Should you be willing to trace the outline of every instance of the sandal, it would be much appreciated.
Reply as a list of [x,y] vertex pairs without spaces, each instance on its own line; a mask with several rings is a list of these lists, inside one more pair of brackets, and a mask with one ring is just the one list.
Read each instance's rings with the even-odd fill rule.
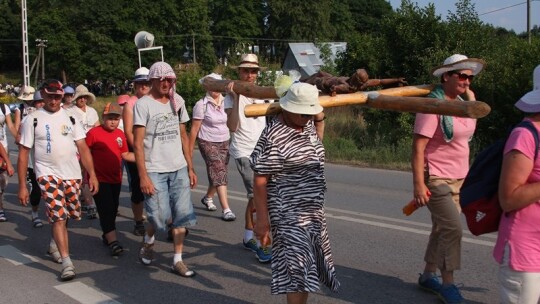
[[2,211],[0,211],[0,222],[7,222],[7,219],[5,215],[5,213],[2,209]]
[[36,217],[32,219],[33,227],[35,228],[39,228],[43,227],[43,225],[42,220],[38,217]]
[[61,281],[68,281],[74,279],[76,275],[74,266],[73,265],[69,265],[69,266],[64,267],[61,273],[60,277]]
[[118,241],[114,241],[109,244],[109,248],[112,256],[119,256],[124,250],[123,248]]

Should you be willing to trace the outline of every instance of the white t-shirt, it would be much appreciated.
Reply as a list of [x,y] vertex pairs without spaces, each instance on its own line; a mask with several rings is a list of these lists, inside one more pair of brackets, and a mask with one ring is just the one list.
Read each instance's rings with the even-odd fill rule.
[[96,110],[90,106],[86,106],[86,111],[84,111],[79,108],[75,105],[73,105],[67,109],[66,110],[74,116],[78,122],[82,125],[85,132],[86,133],[99,121],[99,117]]
[[[254,99],[239,95],[239,126],[237,130],[232,133],[230,145],[230,155],[235,159],[243,157],[250,157],[266,124],[266,120],[265,116],[253,117],[246,117],[244,114],[244,109],[246,105],[264,103],[264,100]],[[230,95],[225,96],[225,109],[231,109],[233,106],[233,101]]]
[[[30,114],[23,120],[20,131],[21,135],[20,144],[34,151],[34,168],[36,177],[49,176],[53,176],[64,179],[81,179],[81,170],[77,156],[77,149],[74,142],[85,138],[85,133],[81,125],[76,121],[72,122],[69,115],[62,107],[59,111],[53,113],[40,109]],[[34,118],[38,120],[34,128]]]
[[[37,108],[30,106],[26,103],[23,103],[22,117],[21,124],[22,124],[25,118],[31,113],[37,110]],[[29,156],[28,164],[28,168],[34,169],[33,168],[33,150],[31,150]],[[21,111],[19,107],[17,107],[15,113],[15,115],[21,115],[20,111]]]
[[134,107],[134,126],[141,126],[145,127],[144,149],[145,157],[145,163],[147,172],[155,172],[159,173],[174,172],[188,165],[187,164],[182,149],[182,145],[180,133],[180,124],[189,121],[189,117],[185,106],[185,102],[180,96],[176,94],[175,99],[181,98],[181,102],[180,117],[173,112],[170,101],[165,104],[157,101],[149,96],[142,96],[136,103]]
[[7,132],[6,120],[6,116],[11,114],[11,110],[10,110],[9,106],[4,104],[5,105],[0,105],[1,106],[5,108],[5,115],[1,110],[0,113],[0,126],[1,124],[0,133],[0,141],[6,151],[8,151]]

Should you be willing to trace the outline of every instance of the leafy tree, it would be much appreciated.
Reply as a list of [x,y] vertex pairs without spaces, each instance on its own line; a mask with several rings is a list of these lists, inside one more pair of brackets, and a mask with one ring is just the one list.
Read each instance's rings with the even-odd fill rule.
[[0,0],[0,12],[2,12],[2,18],[0,18],[0,70],[10,70],[19,67],[23,62],[21,54],[22,47],[21,30],[21,20],[20,13],[21,9],[17,0]]

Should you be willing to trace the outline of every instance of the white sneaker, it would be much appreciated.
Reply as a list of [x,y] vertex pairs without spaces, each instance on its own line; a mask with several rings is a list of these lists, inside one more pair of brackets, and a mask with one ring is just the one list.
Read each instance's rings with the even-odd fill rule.
[[230,210],[227,210],[229,211],[223,213],[222,215],[222,219],[225,221],[234,221],[236,218],[235,214]]
[[206,206],[207,210],[209,211],[213,211],[217,210],[217,207],[214,205],[213,200],[212,198],[209,198],[205,196],[201,199],[201,203]]

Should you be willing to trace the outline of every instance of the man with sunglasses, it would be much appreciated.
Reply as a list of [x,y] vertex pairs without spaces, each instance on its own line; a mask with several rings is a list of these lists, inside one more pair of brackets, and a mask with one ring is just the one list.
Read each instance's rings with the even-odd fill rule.
[[[464,299],[454,282],[454,271],[461,268],[461,248],[462,230],[460,214],[461,210],[459,203],[459,192],[469,168],[469,142],[475,130],[476,119],[430,114],[417,113],[414,127],[412,161],[414,196],[418,206],[427,206],[431,214],[432,222],[432,230],[424,257],[425,267],[418,281],[420,287],[436,294],[447,303],[463,303]],[[475,95],[470,86],[474,76],[482,70],[485,64],[483,60],[471,58],[458,54],[454,54],[446,59],[442,65],[433,69],[432,74],[440,79],[441,83],[428,96],[446,100],[475,100]],[[436,275],[437,268],[441,271],[442,284]]]
[[45,81],[41,87],[41,95],[44,101],[44,106],[28,115],[22,123],[19,133],[19,153],[17,165],[19,186],[18,197],[22,205],[26,206],[29,201],[29,194],[26,185],[26,176],[30,151],[32,149],[34,160],[34,169],[41,192],[46,204],[47,213],[52,229],[52,238],[49,248],[49,252],[57,263],[62,263],[63,268],[60,277],[62,281],[72,280],[75,276],[75,269],[69,255],[67,224],[69,218],[79,220],[81,216],[81,208],[79,200],[82,176],[77,153],[79,153],[81,162],[89,174],[89,188],[93,195],[97,193],[99,185],[96,178],[91,155],[85,140],[85,133],[81,124],[67,114],[61,106],[61,102],[64,92],[62,85],[58,80],[51,79]]
[[[247,193],[248,202],[246,207],[245,216],[245,230],[243,240],[243,244],[244,248],[255,253],[258,260],[262,263],[266,263],[271,261],[271,253],[270,248],[263,247],[260,242],[254,235],[253,231],[254,225],[254,221],[253,216],[256,212],[253,197],[254,197],[253,190],[254,176],[253,171],[250,166],[249,158],[255,147],[262,132],[266,125],[266,119],[264,116],[249,118],[244,115],[244,109],[246,105],[260,103],[264,103],[264,100],[253,99],[242,95],[238,95],[234,90],[234,82],[230,82],[225,100],[225,111],[228,117],[227,122],[228,129],[232,132],[230,146],[230,155],[234,159],[238,170],[243,180]],[[260,68],[257,56],[254,54],[242,54],[239,66],[237,67],[240,80],[255,84]]]
[[[171,219],[174,255],[171,270],[178,275],[185,277],[193,277],[196,273],[189,269],[182,259],[184,240],[188,232],[187,227],[196,225],[196,219],[191,200],[191,189],[197,185],[197,179],[192,162],[188,136],[186,130],[185,124],[189,119],[184,100],[175,91],[176,74],[170,65],[164,62],[156,62],[150,68],[148,77],[151,83],[151,88],[149,94],[139,99],[135,105],[133,118],[134,149],[137,167],[139,172],[141,190],[145,197],[145,207],[149,222],[139,253],[139,259],[144,265],[148,265],[152,262],[154,255],[154,235],[156,230],[167,231],[167,220]],[[177,151],[182,146],[182,152]]]

